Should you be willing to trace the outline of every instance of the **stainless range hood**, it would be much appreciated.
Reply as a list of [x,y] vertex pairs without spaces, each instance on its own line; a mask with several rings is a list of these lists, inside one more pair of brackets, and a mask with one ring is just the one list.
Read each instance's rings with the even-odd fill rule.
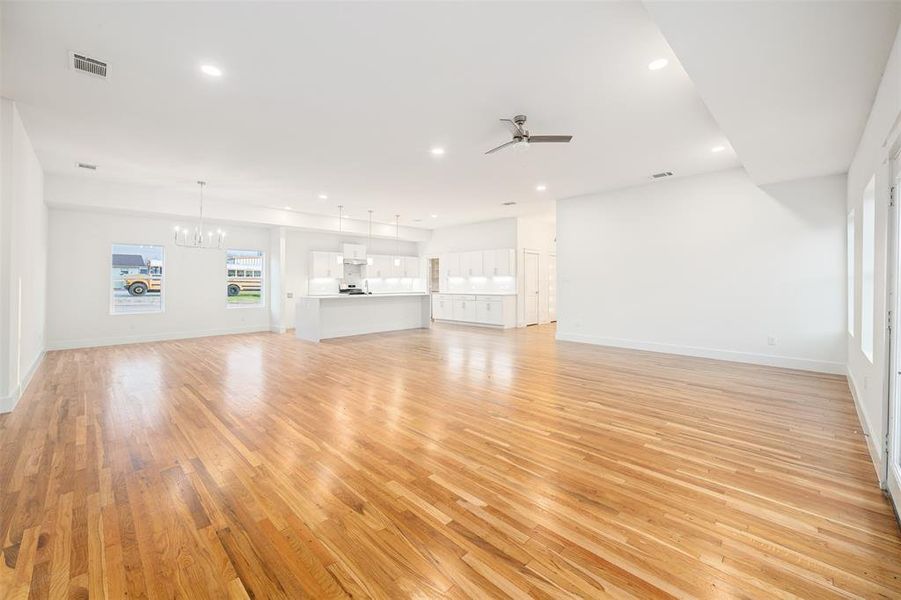
[[359,244],[344,243],[342,247],[343,263],[347,265],[363,265],[367,264],[367,254],[365,245]]

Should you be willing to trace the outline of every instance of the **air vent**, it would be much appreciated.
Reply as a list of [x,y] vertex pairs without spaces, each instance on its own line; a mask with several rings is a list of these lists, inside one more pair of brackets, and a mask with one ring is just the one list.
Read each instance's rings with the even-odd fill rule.
[[667,177],[673,176],[673,172],[669,171],[663,171],[665,172],[661,172],[653,174],[652,177],[654,179],[666,178]]
[[502,203],[503,206],[511,206],[516,204],[516,202],[514,201],[510,201]]
[[109,67],[107,63],[78,53],[70,52],[70,65],[74,70],[105,79],[109,77]]
[[96,170],[97,166],[96,165],[85,163],[79,162],[75,164],[77,167],[90,170]]

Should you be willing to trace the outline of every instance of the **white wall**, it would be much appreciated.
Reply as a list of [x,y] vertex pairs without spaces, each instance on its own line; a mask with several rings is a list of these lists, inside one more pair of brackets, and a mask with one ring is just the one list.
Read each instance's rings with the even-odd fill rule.
[[[855,337],[848,337],[847,361],[849,381],[880,479],[884,473],[884,438],[886,431],[887,408],[886,371],[886,250],[887,212],[891,182],[891,171],[888,159],[901,134],[901,30],[899,30],[865,129],[849,169],[847,185],[847,210],[854,209],[856,214],[855,249],[856,271],[855,294]],[[872,364],[860,350],[861,254],[861,204],[864,188],[875,173],[876,187],[876,252],[874,326],[874,359]]]
[[[45,188],[45,199],[49,207],[100,211],[112,213],[157,216],[176,220],[197,217],[199,194],[196,184],[184,182],[165,185],[151,185],[105,180],[99,172],[81,172],[77,175],[47,174]],[[273,202],[264,193],[249,191],[245,202],[219,199],[216,182],[211,182],[205,189],[204,213],[211,220],[240,223],[251,226],[301,228],[338,233],[337,206],[332,215],[313,214],[267,207]],[[429,230],[401,225],[398,229],[400,239],[422,242],[430,238]],[[369,221],[361,219],[344,219],[341,230],[365,236],[369,233]],[[395,225],[391,223],[372,222],[372,236],[393,239],[395,235]]]
[[[648,185],[558,202],[558,335],[560,339],[695,355],[831,372],[845,371],[845,176],[832,176],[779,184],[764,190],[754,185],[742,169],[652,183]],[[768,336],[776,337],[776,345],[768,345]]]
[[549,323],[548,299],[549,293],[548,280],[549,276],[548,267],[549,255],[556,253],[556,228],[554,215],[539,215],[533,216],[521,217],[517,219],[517,279],[518,297],[524,300],[517,303],[517,326],[525,326],[525,288],[524,253],[528,250],[537,252],[539,256],[539,323]]
[[430,239],[422,243],[422,256],[434,258],[445,252],[458,252],[513,248],[517,248],[517,218],[507,218],[461,225],[440,228],[433,230]]
[[43,354],[45,343],[45,301],[47,258],[47,212],[43,196],[43,172],[14,103],[4,97],[0,102],[0,293],[0,397],[0,413],[12,410]]
[[[401,240],[397,243],[393,240],[373,238],[370,242],[366,236],[294,230],[288,230],[286,237],[286,286],[285,291],[296,297],[308,293],[308,280],[310,276],[310,253],[314,251],[341,251],[343,243],[365,244],[368,253],[384,255],[419,256],[419,250],[415,242]],[[286,328],[294,328],[295,310],[294,298],[286,298],[284,318]]]
[[[270,232],[268,228],[227,225],[227,248],[267,252],[263,306],[227,307],[224,280],[225,250],[210,250],[176,247],[173,242],[174,220],[88,211],[59,209],[50,209],[50,236],[48,265],[47,334],[48,348],[57,349],[266,330],[270,328],[269,301],[269,272]],[[164,245],[164,312],[151,314],[110,314],[110,272],[111,248],[112,243]]]

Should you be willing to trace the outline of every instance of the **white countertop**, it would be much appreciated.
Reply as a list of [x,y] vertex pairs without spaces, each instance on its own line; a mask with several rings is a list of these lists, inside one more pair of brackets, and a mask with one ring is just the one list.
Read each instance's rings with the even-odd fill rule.
[[362,298],[375,298],[394,297],[427,296],[430,294],[423,292],[410,292],[408,293],[399,292],[395,293],[383,293],[361,294],[338,294],[316,295],[305,295],[299,296],[299,298],[308,299],[329,299]]
[[432,292],[433,295],[439,294],[442,295],[455,295],[478,296],[515,296],[517,292],[475,292],[471,291],[463,292],[451,292],[443,291],[441,292]]

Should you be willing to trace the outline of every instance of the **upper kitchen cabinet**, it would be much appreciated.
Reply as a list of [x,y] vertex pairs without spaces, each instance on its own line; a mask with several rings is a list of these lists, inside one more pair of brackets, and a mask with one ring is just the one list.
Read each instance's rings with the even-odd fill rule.
[[421,276],[420,271],[420,261],[419,257],[402,257],[401,267],[403,270],[402,276],[408,278],[418,278]]
[[368,264],[366,268],[366,277],[372,279],[394,277],[394,269],[392,257],[380,255],[372,255],[370,256],[372,264]]
[[368,255],[372,264],[367,264],[365,273],[367,278],[372,279],[383,278],[418,278],[422,277],[419,257],[400,257],[380,255]]
[[512,249],[499,249],[501,250],[488,251],[484,252],[486,263],[490,261],[490,267],[486,265],[484,274],[488,276],[515,276],[516,272],[515,261],[515,251]]
[[360,261],[367,259],[366,245],[358,244],[344,243],[343,246],[343,259],[348,260]]
[[442,275],[446,277],[458,277],[465,276],[461,269],[461,253],[449,253],[439,258],[439,263],[443,271]]
[[343,278],[344,273],[343,258],[342,253],[315,251],[310,253],[312,258],[311,273],[311,278],[329,278],[338,279]]
[[484,276],[483,251],[472,251],[470,252],[465,252],[460,255],[461,270],[464,277]]

